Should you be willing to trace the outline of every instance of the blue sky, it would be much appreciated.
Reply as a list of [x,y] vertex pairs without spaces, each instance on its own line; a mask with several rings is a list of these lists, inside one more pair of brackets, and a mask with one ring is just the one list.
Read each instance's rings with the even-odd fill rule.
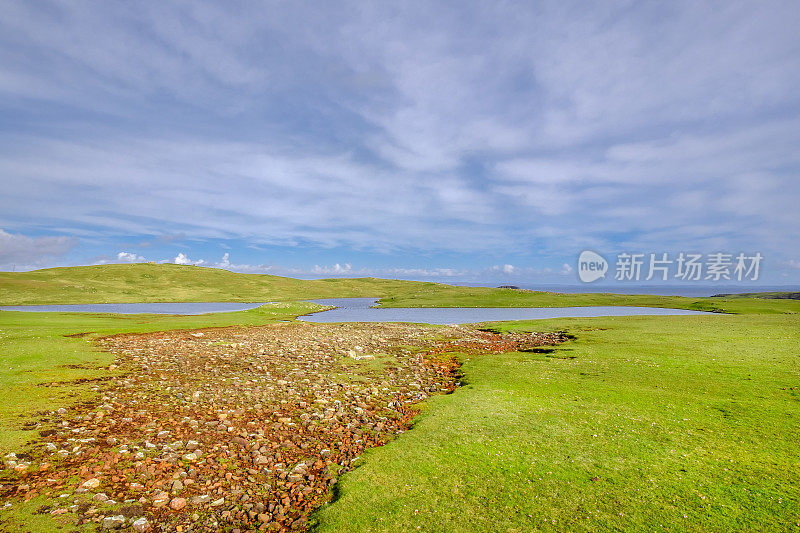
[[143,260],[195,263],[244,271],[300,276],[361,275],[461,281],[575,282],[574,262],[581,251],[589,248],[609,257],[622,252],[762,253],[764,282],[800,283],[800,36],[800,5],[796,2],[425,2],[392,3],[208,2],[29,2],[2,2],[0,40],[0,270]]

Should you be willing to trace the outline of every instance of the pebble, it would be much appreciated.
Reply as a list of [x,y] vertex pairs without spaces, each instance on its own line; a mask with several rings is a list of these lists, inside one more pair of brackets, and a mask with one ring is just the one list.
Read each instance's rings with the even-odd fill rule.
[[176,511],[180,511],[182,509],[186,506],[186,501],[184,498],[176,497],[178,498],[173,498],[170,503],[170,507],[174,510]]
[[92,478],[83,482],[81,486],[82,488],[87,489],[94,489],[100,486],[100,480],[96,478]]
[[102,523],[102,530],[114,530],[122,528],[125,524],[125,517],[122,515],[116,515],[103,518]]
[[144,517],[140,517],[133,522],[132,526],[133,530],[139,533],[144,533],[152,529],[150,522]]

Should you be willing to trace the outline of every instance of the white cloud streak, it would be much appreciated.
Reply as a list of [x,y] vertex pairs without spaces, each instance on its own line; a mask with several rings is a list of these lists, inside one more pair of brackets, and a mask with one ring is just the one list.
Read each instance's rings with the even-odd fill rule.
[[78,241],[74,237],[58,236],[31,237],[20,234],[10,233],[0,229],[0,268],[9,269],[28,269],[42,266],[48,262],[61,257],[77,245]]

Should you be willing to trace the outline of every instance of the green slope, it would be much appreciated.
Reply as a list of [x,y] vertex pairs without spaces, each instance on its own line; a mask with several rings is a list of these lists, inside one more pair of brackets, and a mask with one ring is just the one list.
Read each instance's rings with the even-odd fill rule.
[[219,269],[167,264],[150,264],[144,263],[55,268],[16,273],[0,272],[0,304],[4,305],[153,302],[192,302],[215,301],[249,302],[335,297],[383,296],[391,293],[425,289],[430,283],[364,278],[344,279],[304,280],[261,274],[242,274]]

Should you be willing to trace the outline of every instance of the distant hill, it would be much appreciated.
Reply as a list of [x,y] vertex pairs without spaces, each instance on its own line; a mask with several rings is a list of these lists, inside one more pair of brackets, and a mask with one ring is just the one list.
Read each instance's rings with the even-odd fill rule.
[[5,305],[156,302],[196,302],[219,301],[252,302],[337,297],[381,297],[391,294],[425,291],[435,286],[445,287],[435,283],[367,278],[303,280],[264,274],[242,274],[220,269],[182,265],[141,263],[52,268],[27,272],[0,272],[0,304]]
[[711,296],[715,298],[748,298],[771,299],[785,299],[800,300],[800,292],[761,292],[759,293],[750,293],[728,294],[718,294]]

